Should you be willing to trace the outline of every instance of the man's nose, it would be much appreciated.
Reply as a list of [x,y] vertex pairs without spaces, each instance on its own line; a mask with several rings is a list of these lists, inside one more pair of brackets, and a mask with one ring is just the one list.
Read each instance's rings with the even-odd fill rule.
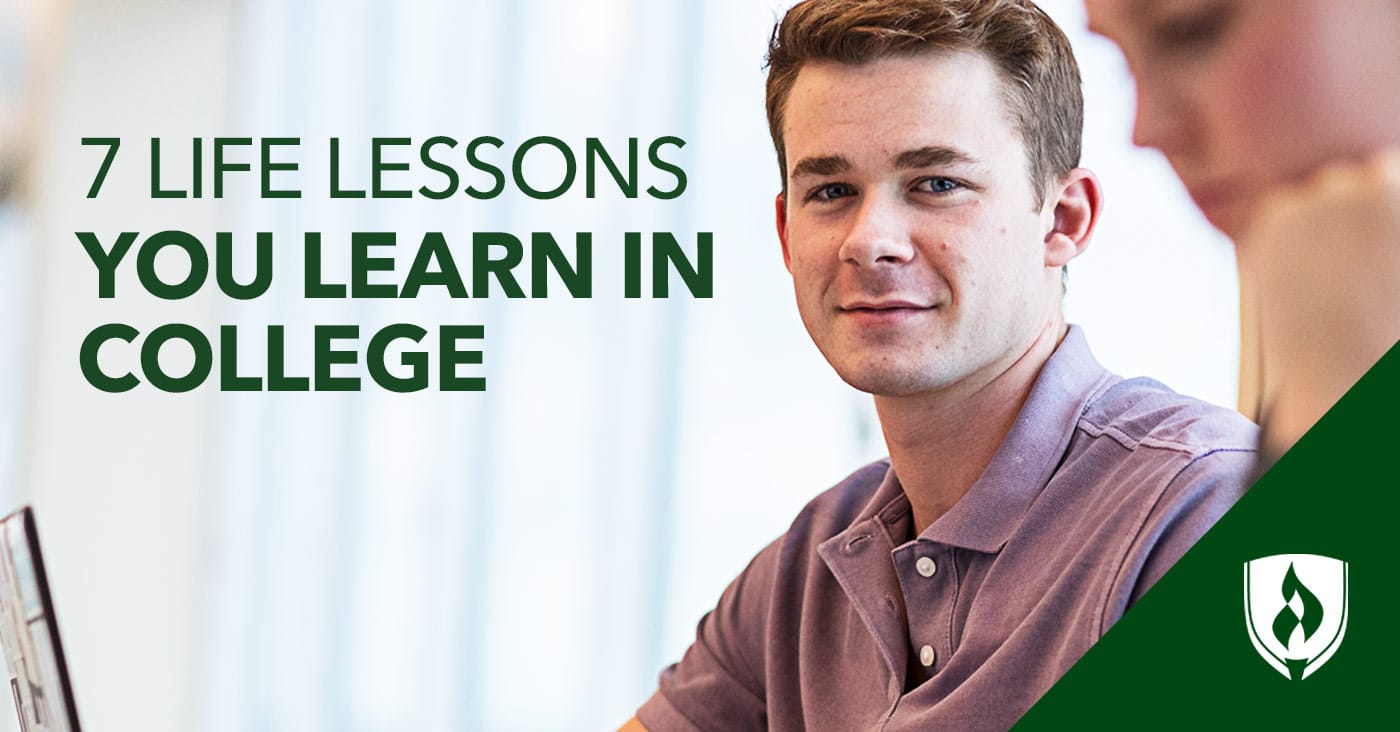
[[1133,132],[1133,142],[1138,146],[1155,148],[1169,155],[1179,151],[1185,142],[1189,110],[1187,101],[1174,91],[1166,80],[1160,79],[1156,73],[1137,78],[1137,106]]
[[913,258],[915,251],[910,237],[909,222],[897,201],[892,200],[893,196],[876,193],[865,195],[856,212],[838,254],[842,261],[869,268],[906,263]]

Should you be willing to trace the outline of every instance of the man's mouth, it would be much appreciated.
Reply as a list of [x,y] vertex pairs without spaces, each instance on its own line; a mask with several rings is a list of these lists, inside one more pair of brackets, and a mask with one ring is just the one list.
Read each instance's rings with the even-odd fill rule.
[[856,300],[845,303],[840,306],[842,311],[855,311],[859,310],[872,311],[895,310],[907,309],[912,310],[922,310],[931,309],[936,306],[898,299],[882,299],[880,300]]
[[934,310],[937,306],[904,300],[893,299],[889,300],[858,300],[842,304],[838,309],[841,314],[855,319],[862,324],[873,326],[898,323]]
[[1239,213],[1240,207],[1246,199],[1241,186],[1216,183],[1189,185],[1187,186],[1192,198],[1208,220],[1217,227],[1223,229],[1229,228]]

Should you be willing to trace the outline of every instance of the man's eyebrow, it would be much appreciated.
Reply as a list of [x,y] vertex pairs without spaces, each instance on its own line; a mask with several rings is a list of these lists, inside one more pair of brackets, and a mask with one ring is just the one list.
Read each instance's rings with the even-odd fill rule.
[[[1145,15],[1155,15],[1160,8],[1157,0],[1121,0],[1125,7],[1124,16],[1140,18]],[[1087,28],[1090,32],[1103,37],[1111,37],[1104,28],[1091,18],[1087,24]]]
[[899,153],[894,160],[895,167],[899,169],[917,169],[952,164],[974,164],[978,162],[962,151],[952,148],[940,146],[929,146]]
[[801,160],[793,167],[790,177],[795,179],[805,175],[826,176],[848,171],[852,167],[845,157],[838,155],[822,156],[808,157]]
[[1141,13],[1160,9],[1160,3],[1156,0],[1128,0],[1128,12],[1132,14],[1141,14]]

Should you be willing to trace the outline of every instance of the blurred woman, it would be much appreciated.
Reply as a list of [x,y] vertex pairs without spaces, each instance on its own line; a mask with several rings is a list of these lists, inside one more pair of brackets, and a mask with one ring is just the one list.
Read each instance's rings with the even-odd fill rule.
[[1235,241],[1241,281],[1241,410],[1263,424],[1262,464],[1267,465],[1300,437],[1400,338],[1400,42],[1400,0],[1179,0],[1087,0],[1091,29],[1118,43],[1137,81],[1138,107],[1133,139],[1164,153],[1209,221]]

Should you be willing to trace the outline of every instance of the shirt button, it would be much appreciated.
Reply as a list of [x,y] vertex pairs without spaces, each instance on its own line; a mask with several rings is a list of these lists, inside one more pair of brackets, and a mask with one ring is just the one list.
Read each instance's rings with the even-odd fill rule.
[[929,557],[920,557],[916,563],[916,569],[921,576],[926,577],[931,577],[937,572],[937,566],[934,560]]
[[934,664],[936,659],[936,655],[935,651],[931,645],[924,645],[920,650],[920,661],[923,666],[928,667],[932,667]]

